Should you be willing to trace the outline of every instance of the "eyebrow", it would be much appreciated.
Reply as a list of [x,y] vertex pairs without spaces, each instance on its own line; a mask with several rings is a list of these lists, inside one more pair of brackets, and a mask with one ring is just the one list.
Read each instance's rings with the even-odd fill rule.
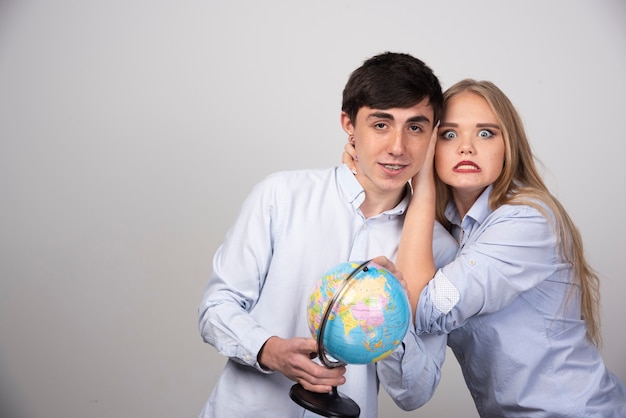
[[376,118],[387,119],[394,120],[394,118],[392,114],[384,112],[374,112],[367,115],[367,119]]
[[498,124],[488,123],[480,123],[475,125],[477,126],[475,127],[484,128],[490,127],[492,128],[501,129],[499,125]]
[[424,122],[429,123],[430,121],[431,120],[427,117],[423,115],[419,115],[410,118],[406,121],[411,123],[414,122]]
[[[369,114],[366,119],[375,118],[387,119],[391,120],[395,120],[392,114],[385,112],[372,112],[374,113]],[[424,122],[429,123],[430,119],[427,117],[423,115],[419,115],[411,117],[407,121],[407,123]]]
[[[477,123],[476,126],[478,128],[490,128],[501,129],[499,125],[498,124],[488,123]],[[456,123],[446,122],[442,122],[439,127],[457,127],[460,126]]]

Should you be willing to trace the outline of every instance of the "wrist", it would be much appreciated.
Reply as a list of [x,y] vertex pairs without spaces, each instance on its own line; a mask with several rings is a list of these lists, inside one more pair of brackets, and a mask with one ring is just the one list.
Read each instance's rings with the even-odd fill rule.
[[272,348],[274,341],[277,337],[273,336],[268,338],[259,351],[257,355],[257,362],[261,368],[267,371],[274,371],[271,354]]

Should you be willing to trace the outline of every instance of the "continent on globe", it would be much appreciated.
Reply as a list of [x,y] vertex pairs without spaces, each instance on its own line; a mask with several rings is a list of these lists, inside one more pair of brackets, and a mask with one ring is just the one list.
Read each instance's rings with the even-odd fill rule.
[[[310,295],[307,310],[309,328],[314,338],[320,342],[319,334],[323,329],[323,337],[321,341],[325,353],[342,363],[357,364],[366,364],[378,361],[389,355],[399,345],[406,334],[410,321],[411,309],[405,290],[397,279],[386,269],[373,262],[346,262],[335,266],[318,279]],[[322,323],[326,315],[328,321]]]

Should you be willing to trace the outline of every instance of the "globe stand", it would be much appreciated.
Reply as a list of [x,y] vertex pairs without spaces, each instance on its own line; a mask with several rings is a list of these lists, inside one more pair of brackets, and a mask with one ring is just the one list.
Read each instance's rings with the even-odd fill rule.
[[343,395],[338,392],[336,387],[333,386],[331,393],[322,393],[312,392],[305,389],[299,384],[296,384],[291,387],[290,394],[291,399],[301,406],[313,412],[326,417],[351,418],[358,418],[360,414],[360,406],[350,398]]
[[[306,409],[325,417],[348,418],[358,418],[360,414],[360,406],[350,398],[339,393],[335,385],[330,393],[324,393],[312,392],[305,389],[299,384],[294,384],[290,390],[290,396],[293,401]],[[372,260],[368,260],[363,263],[353,270],[349,276],[344,281],[339,289],[333,296],[326,308],[320,324],[320,329],[317,336],[318,350],[318,355],[322,363],[329,368],[341,367],[347,363],[330,360],[326,355],[323,340],[326,324],[335,305],[341,298],[345,292],[351,279],[359,272],[368,270],[367,264]]]

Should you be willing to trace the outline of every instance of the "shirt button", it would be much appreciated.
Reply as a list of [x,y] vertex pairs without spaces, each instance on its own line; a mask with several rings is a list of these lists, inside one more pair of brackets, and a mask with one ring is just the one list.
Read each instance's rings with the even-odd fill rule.
[[471,259],[473,260],[469,260],[469,264],[470,266],[474,266],[476,264],[475,260]]

